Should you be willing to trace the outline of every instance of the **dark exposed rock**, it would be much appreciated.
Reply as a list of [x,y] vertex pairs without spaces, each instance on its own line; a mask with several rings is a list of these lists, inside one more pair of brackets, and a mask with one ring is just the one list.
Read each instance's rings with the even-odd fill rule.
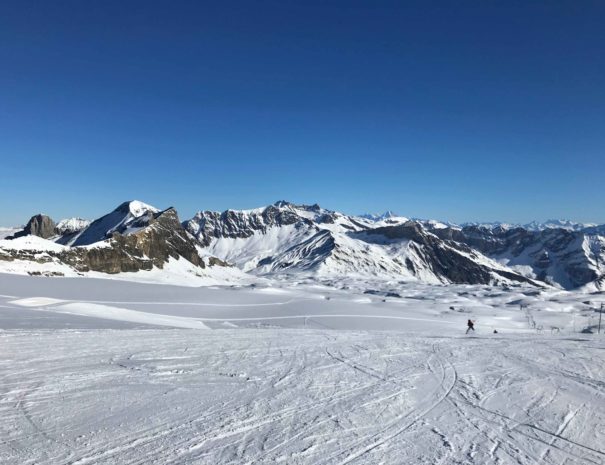
[[30,219],[24,229],[14,234],[11,238],[15,238],[29,235],[33,235],[47,239],[56,235],[55,224],[53,220],[46,215],[41,214],[37,214]]
[[6,238],[13,239],[29,235],[37,236],[46,239],[51,239],[60,244],[67,244],[71,238],[78,234],[82,228],[86,227],[88,222],[78,218],[63,221],[57,224],[47,215],[39,214],[32,217],[28,222],[24,229]]
[[417,242],[424,242],[426,239],[426,235],[421,225],[414,221],[407,221],[407,222],[393,226],[388,226],[371,229],[367,231],[368,234],[375,235],[380,235],[390,239],[404,239],[413,240]]
[[[135,272],[141,270],[150,270],[155,267],[162,268],[171,259],[185,259],[200,268],[205,268],[206,264],[198,252],[198,242],[183,228],[174,207],[163,211],[146,215],[145,223],[138,223],[138,228],[134,227],[126,233],[114,232],[109,239],[89,246],[73,247],[58,251],[44,251],[12,249],[3,250],[0,254],[0,260],[12,261],[17,259],[45,263],[53,261],[69,265],[74,269],[81,272],[94,271],[108,273]],[[210,256],[207,260],[210,266],[228,266],[225,262]]]
[[197,250],[195,241],[180,224],[177,214],[173,207],[155,214],[148,219],[147,226],[137,231],[124,235],[115,232],[109,242],[110,246],[74,248],[62,253],[61,259],[79,271],[99,271],[107,273],[113,273],[153,269],[153,267],[162,268],[170,258],[178,259],[182,257],[202,269],[205,265]]

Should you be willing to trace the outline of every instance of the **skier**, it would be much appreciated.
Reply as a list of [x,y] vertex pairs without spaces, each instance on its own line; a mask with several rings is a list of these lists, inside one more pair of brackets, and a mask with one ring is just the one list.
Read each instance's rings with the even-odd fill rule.
[[470,330],[474,330],[472,331],[475,332],[474,327],[474,323],[473,321],[469,319],[467,323],[468,328],[467,329],[466,333],[467,335]]

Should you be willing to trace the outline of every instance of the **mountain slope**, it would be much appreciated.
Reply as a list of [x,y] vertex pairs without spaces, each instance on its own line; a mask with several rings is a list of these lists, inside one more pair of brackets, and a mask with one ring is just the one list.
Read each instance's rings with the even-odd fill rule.
[[[21,261],[45,265],[59,273],[66,268],[80,273],[94,271],[112,274],[145,270],[161,269],[170,262],[184,260],[190,264],[189,270],[203,269],[208,266],[225,265],[225,263],[202,252],[198,242],[183,228],[174,207],[162,211],[142,203],[134,201],[123,203],[110,213],[96,220],[75,235],[68,233],[64,236],[53,236],[56,242],[46,240],[38,235],[24,235],[16,239],[0,241],[0,260],[7,262]],[[65,246],[65,237],[70,237]]]
[[[514,284],[549,285],[566,289],[603,290],[605,285],[605,226],[580,227],[577,223],[560,221],[520,228],[503,224],[457,226],[436,221],[412,220],[391,213],[362,217],[350,216],[315,205],[299,205],[283,201],[254,210],[200,211],[190,220],[180,223],[176,212],[172,207],[163,211],[139,201],[128,201],[92,222],[74,218],[55,223],[50,217],[41,214],[33,216],[23,230],[15,233],[16,242],[4,241],[0,244],[0,260],[5,262],[21,260],[39,264],[56,263],[76,273],[98,271],[111,274],[163,268],[169,262],[184,260],[194,269],[202,269],[209,265],[233,264],[240,270],[258,275],[283,275],[338,279],[353,275],[359,279],[376,278],[394,281],[418,281],[436,284]],[[65,246],[57,250],[54,245]]]
[[281,201],[267,207],[248,211],[200,212],[184,226],[197,237],[208,252],[234,264],[245,270],[261,274],[290,274],[303,273],[318,276],[361,275],[393,279],[416,280],[433,283],[491,283],[534,282],[471,250],[454,243],[447,243],[427,231],[422,223],[410,221],[401,217],[391,217],[376,219],[353,217],[321,208],[317,205],[297,205]]
[[80,246],[87,245],[107,239],[115,233],[126,234],[130,232],[134,232],[148,225],[153,218],[153,215],[160,211],[156,208],[136,200],[123,203],[110,213],[92,222],[65,245]]
[[605,272],[605,237],[597,234],[598,230],[589,229],[577,231],[560,228],[549,228],[541,230],[530,230],[520,227],[515,228],[472,226],[467,226],[461,229],[453,228],[438,229],[431,231],[443,239],[452,240],[466,245],[488,256],[511,269],[528,277],[567,289],[577,288],[601,279]]

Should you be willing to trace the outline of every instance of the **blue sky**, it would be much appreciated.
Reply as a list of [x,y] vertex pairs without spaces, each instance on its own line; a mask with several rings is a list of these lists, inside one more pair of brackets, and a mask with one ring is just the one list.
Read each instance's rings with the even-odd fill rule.
[[520,222],[558,217],[605,223],[605,35],[603,2],[491,1],[487,2],[323,1],[64,1],[48,2],[20,0],[0,4],[0,225],[19,224],[40,210],[56,218],[77,215],[94,219],[127,199],[140,199],[161,208],[175,206],[184,220],[200,209],[252,208],[283,199],[320,205],[350,213],[391,209],[405,215],[454,221],[493,220]]

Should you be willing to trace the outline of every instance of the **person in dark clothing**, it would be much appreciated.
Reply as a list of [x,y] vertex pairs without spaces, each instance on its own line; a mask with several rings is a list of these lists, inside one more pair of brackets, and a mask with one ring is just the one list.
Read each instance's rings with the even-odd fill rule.
[[466,333],[467,335],[470,330],[476,331],[474,329],[474,323],[473,321],[469,319],[467,323],[468,328],[467,329]]

